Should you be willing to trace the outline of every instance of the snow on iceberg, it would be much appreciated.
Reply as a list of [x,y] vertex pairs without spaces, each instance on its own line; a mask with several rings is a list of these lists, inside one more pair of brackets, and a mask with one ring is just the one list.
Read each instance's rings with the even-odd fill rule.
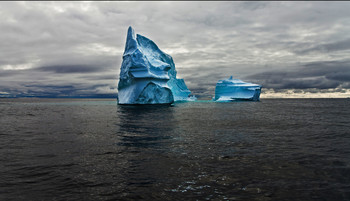
[[228,102],[238,100],[246,100],[259,101],[260,99],[260,94],[262,86],[257,84],[249,83],[247,83],[241,80],[237,79],[233,79],[232,76],[228,79],[224,80],[219,80],[216,86],[215,91],[215,96],[212,100],[219,102]]
[[118,104],[170,104],[178,100],[184,100],[188,98],[190,93],[183,79],[177,79],[176,74],[175,65],[171,56],[161,51],[153,41],[139,34],[135,35],[133,28],[129,26],[125,49],[123,56],[123,61],[121,66],[119,83],[118,86]]

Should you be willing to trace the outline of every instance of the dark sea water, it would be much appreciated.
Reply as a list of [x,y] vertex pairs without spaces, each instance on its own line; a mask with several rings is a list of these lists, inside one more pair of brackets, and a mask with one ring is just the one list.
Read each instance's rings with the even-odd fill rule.
[[259,102],[216,103],[205,101],[178,103],[173,106],[118,106],[114,100],[56,99],[0,99],[0,200],[263,200],[350,200],[350,99],[263,99]]

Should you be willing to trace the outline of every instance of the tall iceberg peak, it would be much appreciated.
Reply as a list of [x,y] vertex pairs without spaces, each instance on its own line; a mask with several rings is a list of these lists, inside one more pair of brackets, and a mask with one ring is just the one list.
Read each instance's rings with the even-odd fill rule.
[[171,56],[161,51],[153,41],[141,35],[135,33],[132,27],[129,27],[128,30],[126,43],[120,73],[120,77],[118,87],[118,104],[170,104],[177,100],[185,100],[191,92],[190,92],[182,79],[176,79],[176,74],[175,65]]
[[137,43],[135,34],[134,29],[130,26],[128,29],[126,43],[124,52],[123,56],[127,54],[130,54],[130,52],[137,49]]
[[215,96],[212,100],[219,102],[226,102],[238,100],[244,100],[259,101],[260,99],[260,94],[262,86],[257,84],[249,83],[243,81],[238,79],[233,79],[232,75],[229,79],[223,80],[219,80],[216,86],[215,91]]

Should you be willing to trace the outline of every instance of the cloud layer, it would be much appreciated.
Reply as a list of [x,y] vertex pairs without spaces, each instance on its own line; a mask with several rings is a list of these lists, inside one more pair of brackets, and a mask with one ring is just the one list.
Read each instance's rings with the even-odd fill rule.
[[232,74],[237,78],[262,84],[267,93],[272,91],[279,92],[307,93],[312,92],[321,93],[326,91],[334,95],[347,93],[350,86],[350,27],[349,2],[0,2],[0,9],[0,72],[0,97],[19,96],[86,97],[115,97],[116,93],[122,55],[128,26],[132,25],[136,32],[151,39],[164,51],[172,56],[176,65],[179,77],[184,78],[191,91],[198,96],[209,97],[213,95],[217,80],[225,78]]

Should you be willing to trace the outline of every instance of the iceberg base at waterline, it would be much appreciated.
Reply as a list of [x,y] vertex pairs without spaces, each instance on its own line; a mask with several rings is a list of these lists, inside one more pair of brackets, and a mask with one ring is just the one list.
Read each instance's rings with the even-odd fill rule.
[[174,100],[171,90],[167,87],[166,82],[158,81],[151,81],[147,80],[147,81],[138,80],[130,86],[122,88],[118,93],[118,104],[127,105],[153,104],[173,104]]

